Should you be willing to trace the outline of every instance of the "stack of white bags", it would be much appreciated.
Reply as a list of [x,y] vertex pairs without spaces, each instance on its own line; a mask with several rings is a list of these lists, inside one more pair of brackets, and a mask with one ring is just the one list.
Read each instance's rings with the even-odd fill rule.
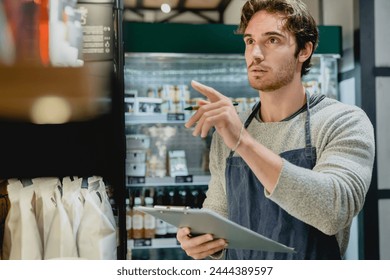
[[58,178],[40,178],[32,179],[32,185],[24,186],[20,180],[12,179],[8,181],[7,190],[11,206],[6,220],[2,252],[2,259],[19,260],[58,259],[117,259],[116,225],[104,182],[101,177],[95,176],[88,178],[88,188],[82,188],[82,178],[63,177],[62,181]]

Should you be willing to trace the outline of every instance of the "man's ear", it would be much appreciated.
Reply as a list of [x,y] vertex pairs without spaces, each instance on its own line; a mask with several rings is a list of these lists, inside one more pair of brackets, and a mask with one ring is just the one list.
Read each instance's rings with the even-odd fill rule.
[[313,44],[312,42],[308,42],[305,44],[305,48],[301,49],[298,55],[298,58],[299,62],[303,63],[304,62],[309,58],[313,51]]

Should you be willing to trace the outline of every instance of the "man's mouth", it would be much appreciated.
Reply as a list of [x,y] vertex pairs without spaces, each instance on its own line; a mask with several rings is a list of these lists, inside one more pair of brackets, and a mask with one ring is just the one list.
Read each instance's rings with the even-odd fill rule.
[[250,70],[251,73],[260,75],[262,74],[264,74],[268,71],[262,68],[256,67],[252,67]]
[[268,71],[264,68],[259,66],[255,66],[253,65],[249,67],[249,71],[251,72],[260,73],[266,72]]

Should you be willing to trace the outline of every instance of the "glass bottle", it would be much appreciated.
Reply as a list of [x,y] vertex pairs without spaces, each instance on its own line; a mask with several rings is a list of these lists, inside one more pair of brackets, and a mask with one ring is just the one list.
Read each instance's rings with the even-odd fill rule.
[[[137,211],[137,210],[133,208],[132,214],[133,212],[132,219],[132,235],[133,239],[140,239],[144,238],[144,226],[143,228],[144,222],[144,216],[143,212]],[[141,197],[138,196],[134,198],[134,207],[139,206],[141,206]]]
[[[155,217],[149,214],[145,214],[144,217],[144,238],[155,238],[156,230],[156,221]],[[153,205],[153,197],[149,196],[145,196],[145,206],[148,207],[152,207]]]
[[[173,189],[172,189],[168,191],[168,205],[176,206],[179,205],[179,197],[177,192]],[[167,237],[170,238],[176,237],[177,229],[177,227],[171,224],[167,223]]]
[[[155,227],[155,238],[165,238],[167,234],[167,223],[163,220],[157,218],[155,221],[156,226]],[[158,189],[156,193],[155,194],[155,205],[164,205],[164,192],[162,189]]]
[[126,224],[127,238],[130,239],[132,238],[132,210],[130,206],[130,200],[128,197],[125,201],[126,205]]

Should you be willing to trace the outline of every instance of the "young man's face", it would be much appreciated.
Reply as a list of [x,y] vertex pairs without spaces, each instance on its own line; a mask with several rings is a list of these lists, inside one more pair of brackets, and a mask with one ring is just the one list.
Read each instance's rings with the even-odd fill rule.
[[256,89],[264,92],[276,90],[290,83],[293,79],[295,75],[300,75],[302,65],[294,55],[297,47],[295,37],[283,28],[283,19],[281,15],[277,14],[270,14],[264,11],[258,11],[250,20],[244,34],[244,41],[246,46],[245,53],[245,57],[248,70],[248,79],[251,86]]

